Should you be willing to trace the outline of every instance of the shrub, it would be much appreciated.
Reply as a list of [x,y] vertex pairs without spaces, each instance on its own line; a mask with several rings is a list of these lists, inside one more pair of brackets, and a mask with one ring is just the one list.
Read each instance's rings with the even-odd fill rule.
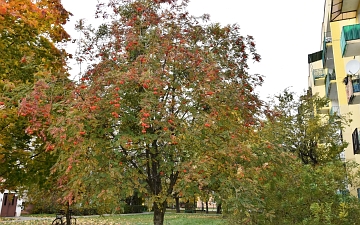
[[123,213],[125,214],[132,213],[140,213],[148,211],[148,207],[143,205],[124,205],[124,209]]

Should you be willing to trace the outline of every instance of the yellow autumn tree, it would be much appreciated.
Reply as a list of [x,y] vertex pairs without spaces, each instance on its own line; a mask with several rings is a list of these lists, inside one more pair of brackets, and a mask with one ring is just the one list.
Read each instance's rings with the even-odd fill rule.
[[0,177],[4,179],[0,184],[0,189],[15,189],[30,182],[36,183],[38,178],[47,176],[52,160],[44,152],[45,148],[41,139],[34,139],[33,134],[38,131],[26,132],[29,120],[18,114],[19,103],[33,87],[37,81],[44,80],[53,85],[64,82],[66,78],[65,61],[67,56],[64,50],[58,48],[55,44],[68,40],[69,36],[63,28],[70,14],[63,7],[60,0],[0,0],[0,114]]

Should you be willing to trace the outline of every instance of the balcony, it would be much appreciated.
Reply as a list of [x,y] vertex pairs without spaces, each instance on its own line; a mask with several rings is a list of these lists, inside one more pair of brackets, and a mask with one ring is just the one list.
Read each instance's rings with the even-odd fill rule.
[[[334,70],[330,69],[329,69],[325,79],[325,89],[326,97],[331,99],[336,96],[336,90],[334,94],[331,91],[336,89],[336,75]],[[335,93],[335,96],[330,96],[333,95],[334,95]]]
[[332,0],[331,3],[331,12],[330,21],[337,21],[350,19],[352,18],[356,18],[357,11],[359,3],[359,0]]
[[341,35],[340,44],[341,49],[343,58],[344,57],[355,56],[360,55],[360,24],[355,24],[353,25],[343,26]]
[[331,114],[329,115],[335,115],[340,116],[340,107],[338,106],[332,106],[329,113]]
[[355,128],[355,129],[352,134],[352,139],[353,149],[353,153],[356,154],[360,154],[360,150],[359,135],[358,128]]
[[355,93],[359,93],[360,91],[360,86],[359,79],[355,79],[357,80],[353,80],[353,91],[354,95]]
[[327,45],[327,43],[332,43],[331,31],[326,31],[328,32],[324,32],[324,41]]
[[350,104],[360,104],[360,77],[358,76],[348,76],[345,83],[346,85],[346,90],[348,102]]
[[333,52],[332,41],[331,32],[326,32],[324,33],[323,48],[322,57],[323,67],[326,68],[334,68],[334,59]]
[[323,52],[322,50],[311,54],[308,54],[308,63],[310,64],[312,63],[323,59]]
[[322,114],[328,114],[330,111],[330,107],[329,103],[327,104],[323,107],[317,110],[317,113]]
[[328,75],[327,69],[323,69],[321,68],[319,69],[313,69],[312,72],[314,82],[314,86],[318,86],[323,85],[325,84],[325,80],[327,73]]
[[[331,123],[338,122],[337,118],[338,119],[339,119],[341,115],[340,112],[340,106],[336,105],[338,106],[332,106],[330,109],[329,113],[329,117],[328,122]],[[339,137],[341,137],[341,132],[340,130]]]

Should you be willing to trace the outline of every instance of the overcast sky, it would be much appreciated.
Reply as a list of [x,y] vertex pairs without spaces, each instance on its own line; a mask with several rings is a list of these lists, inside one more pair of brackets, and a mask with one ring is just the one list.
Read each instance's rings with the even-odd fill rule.
[[[258,53],[262,56],[262,62],[254,64],[250,63],[250,73],[259,73],[265,76],[265,81],[263,86],[256,90],[264,100],[269,96],[273,95],[288,87],[299,93],[307,88],[308,65],[307,60],[307,55],[320,50],[321,40],[321,30],[324,8],[324,0],[303,0],[299,1],[287,0],[192,0],[188,8],[190,13],[196,16],[201,15],[205,13],[210,14],[211,22],[219,22],[222,24],[231,24],[235,23],[239,24],[243,35],[250,35],[254,36],[257,46]],[[63,6],[74,15],[65,27],[69,34],[74,38],[79,36],[74,30],[74,25],[77,20],[84,18],[89,22],[93,21],[97,0],[62,0]],[[72,64],[74,71],[78,71],[77,66]]]

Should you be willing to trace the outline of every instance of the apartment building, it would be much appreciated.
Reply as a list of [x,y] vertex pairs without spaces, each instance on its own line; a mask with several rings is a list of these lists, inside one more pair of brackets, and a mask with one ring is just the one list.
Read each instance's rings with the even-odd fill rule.
[[[360,4],[360,0],[325,0],[324,9],[324,14],[322,28],[322,37],[320,41],[319,51],[312,53],[308,55],[309,71],[308,81],[309,83],[309,89],[313,94],[317,93],[321,96],[326,96],[330,101],[329,105],[319,110],[319,113],[336,113],[343,115],[351,112],[351,116],[352,122],[349,127],[342,131],[342,139],[350,144],[344,151],[342,156],[344,160],[348,161],[353,160],[360,164],[360,145],[359,141],[360,127]],[[360,187],[349,186],[349,191],[354,195],[360,196]]]

